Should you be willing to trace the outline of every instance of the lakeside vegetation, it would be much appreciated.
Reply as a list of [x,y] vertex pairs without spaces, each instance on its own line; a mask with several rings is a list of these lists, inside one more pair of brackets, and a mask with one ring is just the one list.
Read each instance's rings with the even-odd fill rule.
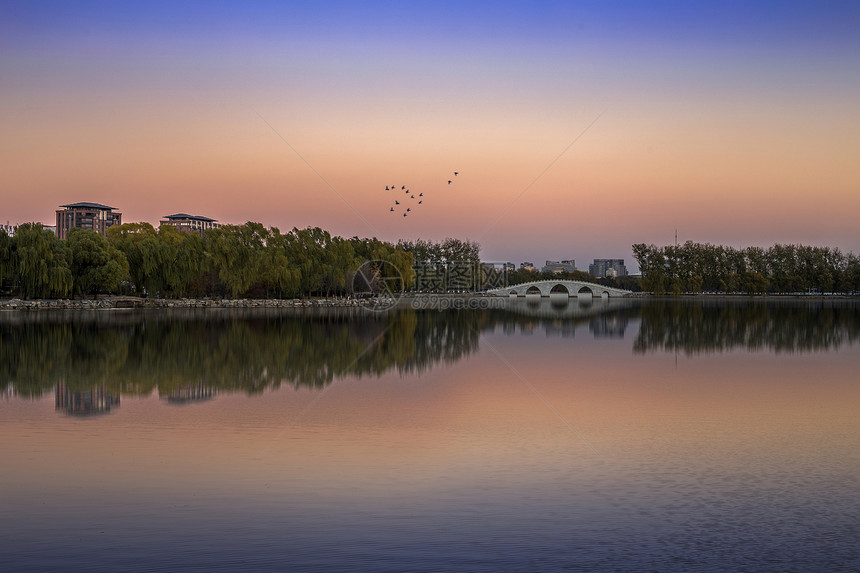
[[633,245],[633,252],[642,274],[642,288],[657,295],[708,292],[758,294],[834,293],[853,294],[860,292],[860,259],[852,253],[844,254],[839,249],[798,245],[775,245],[769,248],[749,247],[742,249],[689,241],[681,245],[659,246],[641,243]]
[[[538,280],[559,279],[579,280],[658,295],[692,293],[790,294],[799,293],[860,293],[860,258],[833,248],[777,244],[770,248],[750,247],[742,249],[689,241],[679,246],[632,245],[633,252],[643,276],[597,278],[585,272],[544,273],[519,269],[504,272],[481,265],[479,244],[451,238],[438,242],[421,240],[392,243],[373,238],[342,238],[317,227],[282,232],[250,221],[242,225],[224,225],[201,234],[181,232],[168,224],[156,229],[148,223],[129,223],[109,228],[106,237],[89,230],[72,229],[64,241],[38,224],[21,224],[12,238],[0,230],[0,295],[47,299],[113,294],[166,298],[206,297],[235,298],[287,298],[350,295],[357,272],[396,291],[472,291]],[[374,261],[369,269],[361,266],[367,261]]]
[[364,261],[378,261],[373,269],[381,279],[390,279],[389,287],[403,291],[411,285],[413,256],[399,246],[373,238],[344,239],[319,228],[295,229],[286,233],[251,222],[242,225],[226,225],[206,231],[204,235],[185,233],[166,225],[156,229],[148,223],[131,223],[110,227],[106,238],[90,230],[71,229],[66,240],[61,240],[40,225],[22,224],[12,238],[0,231],[0,285],[5,293],[28,298],[54,298],[111,293],[164,298],[209,297],[295,298],[301,296],[331,296],[349,293],[352,276]]

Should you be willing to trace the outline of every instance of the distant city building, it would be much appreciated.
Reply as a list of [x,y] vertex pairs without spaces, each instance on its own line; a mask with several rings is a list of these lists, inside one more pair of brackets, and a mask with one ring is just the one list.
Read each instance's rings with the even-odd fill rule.
[[117,208],[95,203],[83,202],[60,206],[64,208],[56,211],[56,234],[61,239],[66,239],[70,229],[74,228],[89,229],[104,236],[109,227],[121,224],[121,213],[113,211]]
[[575,264],[575,260],[571,259],[572,260],[565,260],[559,261],[547,260],[545,266],[540,270],[543,272],[550,272],[556,274],[560,274],[566,272],[574,272],[576,269]]
[[196,232],[202,236],[207,229],[217,228],[219,226],[216,220],[207,217],[191,215],[183,213],[165,216],[164,220],[160,221],[160,225],[169,225],[174,227],[181,231],[190,232]]
[[520,264],[520,269],[523,270],[531,272],[535,272],[537,269],[534,264],[535,263],[529,262],[524,262]]
[[628,274],[626,267],[624,263],[624,259],[594,259],[594,263],[589,266],[589,273],[598,278],[610,277],[627,276]]
[[[0,229],[6,232],[7,235],[11,237],[15,235],[20,225],[13,225],[8,223],[4,224],[0,224]],[[41,226],[44,230],[48,230],[55,234],[56,234],[57,230],[56,226],[45,225],[41,223],[36,223],[32,223],[32,224]]]

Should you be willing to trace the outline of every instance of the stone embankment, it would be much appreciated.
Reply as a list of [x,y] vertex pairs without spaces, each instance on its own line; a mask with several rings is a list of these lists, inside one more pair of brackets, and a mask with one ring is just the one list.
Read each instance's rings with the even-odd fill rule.
[[339,307],[362,307],[391,304],[389,300],[383,299],[360,300],[345,298],[319,299],[289,299],[285,300],[275,299],[146,299],[134,297],[101,297],[94,299],[0,299],[0,310],[41,310],[45,309],[62,310],[82,310],[148,308],[156,309],[175,308],[314,308]]

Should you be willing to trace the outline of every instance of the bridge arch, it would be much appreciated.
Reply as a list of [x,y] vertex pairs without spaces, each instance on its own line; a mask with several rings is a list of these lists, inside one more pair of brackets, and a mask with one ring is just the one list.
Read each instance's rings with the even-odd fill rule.
[[587,285],[583,285],[578,289],[577,294],[578,297],[593,297],[595,293],[591,287]]
[[539,296],[543,295],[539,287],[534,285],[530,285],[526,290],[524,294],[527,296],[531,295],[535,295]]
[[563,294],[571,297],[571,292],[569,288],[565,285],[561,283],[557,283],[549,290],[549,294]]

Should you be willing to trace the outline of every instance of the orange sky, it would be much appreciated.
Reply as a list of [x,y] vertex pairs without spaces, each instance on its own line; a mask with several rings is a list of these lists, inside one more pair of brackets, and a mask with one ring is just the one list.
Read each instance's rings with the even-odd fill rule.
[[[527,11],[512,5],[487,13],[464,5],[455,28],[439,27],[450,7],[384,9],[280,12],[278,6],[233,7],[200,21],[177,19],[165,3],[163,16],[137,13],[133,7],[83,8],[73,15],[33,9],[22,3],[0,25],[0,139],[2,222],[51,222],[58,204],[90,200],[118,207],[127,221],[151,221],[175,212],[190,212],[233,224],[252,220],[283,229],[317,225],[343,235],[375,235],[389,240],[456,236],[480,241],[486,261],[576,258],[579,269],[596,257],[627,257],[633,242],[670,243],[674,237],[736,245],[804,242],[860,251],[856,219],[860,205],[860,73],[857,66],[857,10],[824,12],[804,3],[793,4],[777,17],[757,8],[702,8],[680,13],[665,7],[650,12],[631,6],[565,8],[555,4]],[[391,182],[425,192],[425,203],[409,219],[389,212],[394,196],[383,189]],[[462,173],[450,187],[445,183],[455,169]]]

